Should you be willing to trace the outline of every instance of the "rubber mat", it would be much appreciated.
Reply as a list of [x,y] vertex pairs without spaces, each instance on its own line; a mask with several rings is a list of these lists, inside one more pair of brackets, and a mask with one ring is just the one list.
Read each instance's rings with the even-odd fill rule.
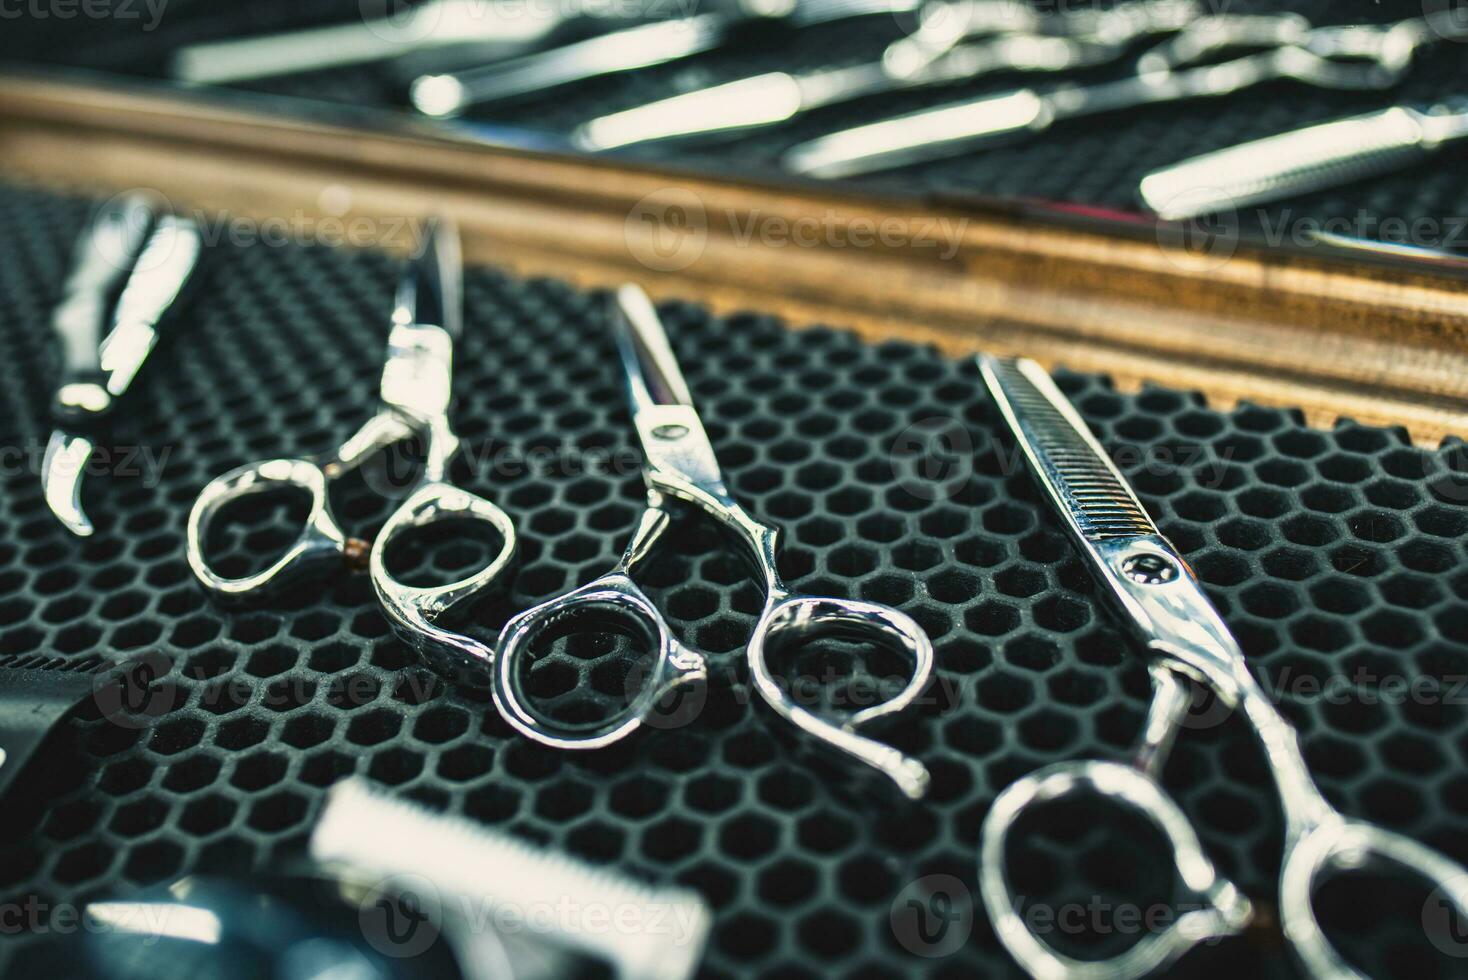
[[[933,769],[932,797],[908,813],[845,798],[789,755],[750,703],[741,650],[762,597],[735,554],[704,520],[681,524],[642,577],[681,638],[709,652],[714,674],[707,702],[688,724],[594,754],[557,753],[513,735],[476,692],[447,689],[390,633],[364,577],[331,579],[265,611],[219,610],[192,581],[182,547],[188,506],[207,480],[242,461],[325,450],[351,434],[372,409],[397,263],[380,253],[303,245],[221,245],[210,255],[205,290],[155,360],[86,493],[98,536],[75,541],[46,512],[35,471],[57,359],[45,323],[91,202],[0,186],[0,221],[8,230],[0,263],[0,446],[8,447],[0,512],[0,657],[148,658],[158,679],[141,699],[83,710],[71,722],[83,761],[41,774],[42,822],[7,835],[0,861],[0,900],[50,911],[188,873],[266,871],[299,853],[329,783],[356,772],[416,799],[656,879],[694,885],[717,909],[707,976],[1005,976],[1015,972],[976,908],[976,832],[991,800],[1009,781],[1050,761],[1124,753],[1146,710],[1148,675],[1094,596],[1082,564],[1014,458],[973,366],[903,342],[869,347],[834,326],[794,330],[756,311],[719,320],[693,305],[664,305],[664,319],[733,490],[757,517],[784,528],[781,567],[794,588],[892,603],[915,617],[937,643],[937,679],[923,706],[892,737]],[[1325,793],[1338,805],[1468,860],[1468,486],[1459,444],[1420,450],[1399,431],[1342,423],[1328,432],[1307,428],[1295,413],[1246,405],[1221,413],[1185,391],[1116,392],[1101,378],[1061,373],[1060,382],[1202,577],[1265,683],[1297,726]],[[605,299],[552,280],[521,281],[481,267],[467,275],[467,329],[457,359],[455,424],[467,443],[455,479],[506,508],[519,527],[523,559],[509,594],[480,608],[470,628],[488,638],[511,613],[602,573],[615,562],[643,504],[636,449],[604,323]],[[1167,778],[1213,855],[1267,911],[1257,935],[1196,952],[1186,973],[1292,975],[1267,916],[1283,830],[1261,758],[1244,728],[1233,720],[1184,732]],[[1168,875],[1144,835],[1063,813],[1014,864],[1025,887],[1168,898]],[[531,690],[572,713],[616,708],[637,652],[595,643],[552,650],[534,663]],[[1452,974],[1421,938],[1419,895],[1405,918],[1377,915],[1361,897],[1339,901],[1352,949],[1394,977]],[[239,565],[260,562],[290,539],[290,506],[268,503],[247,512],[217,546]],[[449,578],[488,556],[483,542],[455,536],[392,557],[402,576]],[[368,536],[394,505],[369,470],[336,504],[351,531]],[[829,680],[852,664],[816,657],[785,667],[836,711],[854,702]],[[937,941],[904,910],[938,892],[952,900]],[[54,934],[41,914],[12,952]]]

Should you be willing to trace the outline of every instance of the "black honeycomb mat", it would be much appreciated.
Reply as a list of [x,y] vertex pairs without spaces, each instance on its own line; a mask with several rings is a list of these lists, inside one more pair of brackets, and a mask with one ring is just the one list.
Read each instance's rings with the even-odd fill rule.
[[[266,456],[321,451],[349,435],[372,410],[396,262],[376,252],[260,244],[212,252],[206,289],[152,364],[114,442],[149,447],[160,471],[91,478],[86,499],[100,530],[91,541],[72,540],[46,512],[33,469],[9,467],[0,504],[0,656],[154,657],[168,698],[118,725],[89,707],[72,722],[80,763],[46,765],[31,793],[44,815],[8,831],[0,861],[0,898],[74,904],[188,873],[266,870],[299,853],[329,783],[355,772],[432,805],[658,879],[696,886],[717,909],[707,976],[1009,976],[1015,972],[979,913],[970,940],[949,956],[925,960],[905,951],[891,922],[893,899],[924,875],[953,875],[975,895],[975,840],[988,804],[1009,781],[1053,760],[1120,754],[1139,729],[1149,692],[1146,670],[1096,604],[1085,570],[1025,474],[1000,468],[1011,454],[973,366],[903,342],[869,346],[834,328],[793,331],[757,312],[718,320],[690,305],[664,305],[665,321],[733,490],[756,516],[785,528],[782,564],[792,587],[895,603],[925,626],[939,651],[935,693],[892,737],[933,769],[932,797],[910,812],[889,812],[839,796],[788,755],[751,708],[739,660],[760,596],[704,521],[677,530],[643,578],[681,637],[709,652],[716,676],[706,708],[690,724],[596,754],[559,754],[514,736],[477,694],[447,689],[391,634],[362,576],[302,589],[273,610],[216,609],[192,581],[182,550],[187,507],[206,481],[232,465]],[[1458,444],[1421,450],[1399,431],[1342,423],[1329,432],[1307,428],[1293,412],[1247,406],[1219,413],[1194,395],[1159,389],[1120,395],[1099,378],[1061,373],[1059,382],[1121,463],[1164,530],[1191,559],[1263,678],[1279,689],[1325,792],[1338,805],[1468,860],[1468,704],[1468,513]],[[479,460],[540,458],[544,466],[460,471],[460,482],[508,509],[522,535],[523,561],[509,595],[479,610],[474,629],[491,636],[507,615],[609,569],[642,507],[642,490],[600,298],[552,280],[522,281],[479,267],[469,270],[454,422]],[[1,260],[0,446],[34,447],[47,433],[45,408],[57,361],[45,323],[90,202],[0,186],[0,221],[8,231]],[[1167,779],[1224,869],[1269,907],[1281,825],[1260,755],[1233,720],[1181,738]],[[1099,842],[1093,819],[1059,819],[1016,867],[1029,888],[1063,883],[1072,864],[1105,893],[1168,892],[1155,852]],[[1404,927],[1368,920],[1351,931],[1390,976],[1448,975],[1456,964],[1425,957],[1410,914]],[[1188,973],[1293,975],[1268,928],[1194,955]],[[263,509],[228,548],[260,554],[284,542],[287,508]],[[364,482],[344,490],[339,513],[368,536],[391,506]],[[406,575],[454,574],[474,557],[470,545],[399,555]],[[935,431],[960,448],[957,471],[935,470],[921,451]],[[1390,694],[1392,678],[1417,679],[1417,695]],[[586,682],[606,696],[617,692],[594,668]],[[612,465],[579,466],[594,449]]]
[[[1216,100],[1205,100],[1063,122],[1035,140],[861,178],[861,182],[904,193],[1034,199],[1136,211],[1138,183],[1149,171],[1196,154],[1401,101],[1430,103],[1468,91],[1468,61],[1463,44],[1446,43],[1423,52],[1404,83],[1388,93],[1331,92],[1285,80]],[[582,120],[760,71],[835,67],[870,60],[905,28],[899,17],[873,17],[794,32],[758,32],[742,43],[684,61],[566,87],[524,101],[474,110],[474,121],[564,135]],[[75,65],[154,77],[166,75],[168,51],[189,42],[356,19],[364,8],[354,0],[229,4],[174,0],[151,31],[149,17],[9,20],[0,36],[0,58],[36,63]],[[1468,247],[1468,187],[1461,179],[1463,150],[1451,149],[1409,170],[1242,212],[1241,228],[1272,243],[1309,247],[1315,230],[1453,250]],[[778,158],[788,146],[828,132],[969,95],[1007,91],[1037,78],[1009,74],[941,90],[898,93],[822,109],[781,127],[758,130],[711,143],[672,143],[629,149],[629,157],[650,162],[779,179]],[[245,86],[256,91],[358,106],[404,107],[403,89],[377,67],[350,67],[262,81]],[[1449,0],[1308,0],[1288,4],[1267,0],[1209,0],[1212,9],[1235,13],[1296,11],[1321,24],[1391,21],[1451,7]],[[1124,62],[1060,80],[1103,80],[1128,72]],[[107,0],[128,10],[143,10],[140,0]],[[1074,7],[1080,3],[1035,0],[1043,8]]]

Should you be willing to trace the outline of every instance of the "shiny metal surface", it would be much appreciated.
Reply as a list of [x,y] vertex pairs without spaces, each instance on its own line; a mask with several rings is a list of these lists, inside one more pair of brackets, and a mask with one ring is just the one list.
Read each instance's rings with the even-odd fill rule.
[[1404,168],[1421,162],[1448,143],[1468,137],[1468,105],[1461,101],[1425,108],[1401,106],[1316,125],[1205,154],[1160,169],[1145,177],[1138,188],[1141,199],[1153,212],[1168,220],[1182,220],[1205,214],[1301,195]]
[[50,510],[66,528],[79,537],[91,536],[96,529],[81,505],[82,483],[99,435],[157,344],[159,322],[172,308],[197,267],[204,246],[199,228],[190,220],[169,215],[158,218],[145,196],[128,194],[104,205],[79,241],[63,298],[52,316],[52,329],[62,347],[63,370],[51,410],[57,427],[51,435],[41,468],[42,493]]
[[[623,980],[686,980],[696,974],[712,925],[712,912],[704,900],[690,888],[653,885],[565,854],[535,846],[518,837],[458,816],[435,813],[374,788],[364,779],[353,777],[333,785],[310,838],[309,851],[315,860],[379,887],[398,878],[411,883],[429,883],[448,939],[455,941],[462,960],[475,963],[474,946],[487,943],[501,955],[490,960],[501,969],[487,973],[496,980],[518,976],[516,964],[533,976],[546,974],[532,963],[505,963],[499,940],[501,922],[516,928],[519,938],[579,952],[604,964],[607,976]],[[524,914],[523,910],[562,909],[569,902],[586,915]],[[499,910],[522,910],[519,916],[488,915]],[[608,911],[604,919],[591,912]]]
[[[1081,10],[1043,16],[1018,4],[929,4],[927,9],[942,8],[942,17],[928,12],[916,33],[892,43],[877,60],[847,67],[800,73],[770,72],[746,77],[598,117],[576,128],[571,139],[581,149],[599,151],[660,139],[774,125],[819,108],[886,92],[951,84],[1003,71],[1058,72],[1106,63],[1122,57],[1136,39],[1183,29],[1201,10],[1192,0],[1135,0],[1104,12]],[[971,39],[999,35],[975,44]]]
[[[369,4],[361,4],[362,17],[349,22],[296,31],[187,45],[175,52],[171,68],[173,76],[183,82],[198,84],[228,84],[403,56],[413,52],[469,43],[492,45],[501,57],[521,53],[544,39],[578,12],[570,1],[557,4],[520,3],[513,0],[431,0],[393,16],[368,17]],[[586,4],[586,14],[595,13],[596,3]]]
[[796,28],[854,17],[896,13],[917,8],[919,0],[731,0],[723,5],[684,17],[635,26],[464,72],[424,75],[412,82],[410,98],[417,111],[436,117],[455,116],[474,106],[546,90],[577,81],[664,64],[722,46],[738,29],[762,20],[781,20]]
[[[1418,875],[1468,916],[1468,871],[1448,858],[1398,834],[1339,814],[1323,797],[1310,776],[1296,734],[1249,672],[1241,651],[1182,556],[1156,530],[1115,467],[1056,386],[1035,362],[980,358],[982,379],[1023,451],[1033,474],[1129,627],[1153,655],[1154,703],[1133,763],[1071,762],[1045,768],[1012,784],[998,797],[981,830],[980,887],[997,936],[1032,976],[1073,980],[1139,977],[1175,960],[1199,942],[1241,931],[1252,918],[1252,905],[1211,866],[1185,816],[1158,782],[1170,747],[1186,717],[1188,702],[1179,677],[1210,687],[1225,704],[1242,712],[1261,743],[1284,813],[1286,828],[1278,910],[1285,935],[1309,976],[1342,980],[1361,977],[1330,944],[1313,910],[1313,896],[1324,878],[1378,862]],[[1034,932],[1019,911],[1004,864],[1008,836],[1025,812],[1065,796],[1094,795],[1147,816],[1170,844],[1179,878],[1208,903],[1110,959],[1083,961],[1060,954]]]
[[[707,677],[704,656],[678,643],[661,613],[631,578],[671,523],[674,503],[689,505],[716,520],[740,545],[766,591],[766,600],[745,652],[751,681],[763,705],[802,736],[912,800],[924,796],[929,775],[921,763],[859,731],[910,706],[932,675],[932,643],[910,616],[881,605],[854,600],[793,595],[782,583],[776,565],[778,531],[754,519],[731,495],[652,303],[637,286],[619,289],[613,325],[636,429],[645,452],[644,475],[650,503],[618,567],[591,583],[512,618],[499,638],[493,697],[505,718],[521,733],[544,744],[567,749],[591,749],[617,742],[646,724],[659,699],[678,687],[703,683]],[[620,716],[592,726],[570,726],[537,713],[522,689],[521,674],[537,638],[609,625],[612,620],[652,648],[657,659],[639,694]],[[871,641],[900,654],[913,667],[910,679],[895,696],[857,711],[840,723],[821,718],[794,700],[772,671],[770,660],[801,643],[827,635]]]
[[[449,421],[454,338],[462,332],[460,248],[456,229],[441,219],[404,275],[397,290],[380,389],[381,410],[336,450],[318,457],[273,459],[241,466],[211,481],[195,500],[187,527],[187,553],[191,569],[207,591],[224,602],[266,599],[308,577],[365,560],[376,594],[394,630],[445,674],[489,671],[494,652],[442,627],[441,623],[502,580],[516,554],[516,533],[508,516],[496,505],[447,482],[447,468],[460,447]],[[249,496],[286,489],[304,491],[312,502],[300,535],[282,556],[261,572],[233,578],[218,574],[204,555],[211,526],[230,505]],[[424,467],[407,496],[379,532],[368,554],[364,543],[349,540],[331,511],[328,484],[397,442],[416,437],[423,439]],[[412,587],[391,577],[385,555],[394,541],[432,524],[453,518],[489,524],[501,543],[497,555],[486,567],[461,580],[433,588]]]
[[[1411,68],[1415,53],[1425,46],[1468,34],[1468,30],[1419,17],[1382,26],[1301,28],[1295,15],[1267,18],[1223,14],[1198,21],[1161,49],[1142,56],[1137,76],[1089,86],[1062,86],[1042,92],[1026,90],[939,106],[818,137],[787,150],[782,163],[793,172],[820,177],[844,177],[951,156],[1035,135],[1061,120],[1196,98],[1219,98],[1268,81],[1290,79],[1318,88],[1350,90],[1387,89],[1399,83]],[[1229,48],[1267,48],[1216,64],[1186,67]]]

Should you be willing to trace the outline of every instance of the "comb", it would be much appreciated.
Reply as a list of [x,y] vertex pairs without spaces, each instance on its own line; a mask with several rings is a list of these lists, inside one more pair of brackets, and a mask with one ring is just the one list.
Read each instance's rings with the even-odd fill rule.
[[[444,910],[465,909],[472,916],[496,923],[508,915],[524,922],[521,931],[547,945],[604,961],[621,980],[685,980],[694,974],[712,922],[707,905],[689,889],[654,886],[495,831],[461,817],[440,814],[380,792],[358,777],[334,784],[311,838],[310,853],[319,862],[344,865],[355,872],[380,878],[425,879],[437,890]],[[636,923],[632,926],[605,927],[612,923]]]

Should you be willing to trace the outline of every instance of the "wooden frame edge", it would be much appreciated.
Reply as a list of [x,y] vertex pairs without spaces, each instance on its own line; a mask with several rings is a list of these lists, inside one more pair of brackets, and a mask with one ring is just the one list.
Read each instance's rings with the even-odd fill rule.
[[259,221],[290,215],[305,224],[376,222],[378,245],[403,245],[406,222],[443,210],[456,215],[471,259],[597,287],[638,280],[657,296],[702,301],[721,313],[745,309],[778,314],[795,326],[816,322],[848,327],[871,339],[898,337],[937,345],[947,353],[1024,353],[1045,363],[1110,374],[1123,388],[1149,382],[1201,392],[1219,408],[1243,400],[1301,408],[1315,425],[1348,416],[1364,423],[1402,426],[1422,445],[1468,431],[1468,286],[1449,275],[1261,251],[1224,240],[1196,253],[1169,247],[1148,229],[1126,236],[1068,227],[1013,213],[885,199],[814,185],[777,186],[515,151],[438,137],[425,126],[372,132],[146,90],[117,90],[42,78],[0,75],[0,163],[11,180],[95,193],[147,185],[177,205]]

